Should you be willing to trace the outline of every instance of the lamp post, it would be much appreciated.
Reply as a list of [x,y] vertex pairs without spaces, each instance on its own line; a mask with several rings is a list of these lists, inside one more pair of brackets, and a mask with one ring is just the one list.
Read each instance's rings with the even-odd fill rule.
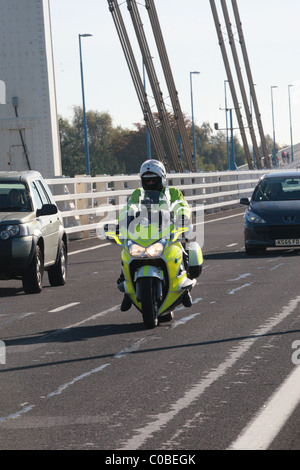
[[[237,167],[235,161],[234,136],[233,131],[233,130],[237,128],[233,128],[233,124],[232,111],[235,108],[225,108],[226,114],[227,116],[227,111],[229,111],[230,121],[230,128],[229,128],[231,132],[231,162],[229,157],[228,164],[228,170],[237,170]],[[226,129],[220,129],[218,123],[214,123],[214,128],[217,130],[226,130],[227,134],[228,132],[228,124],[226,121]]]
[[226,84],[230,82],[228,80],[224,80],[225,101],[225,112],[226,130],[226,136],[227,152],[227,156],[228,170],[230,170],[230,156],[229,147],[228,128],[228,118],[227,111],[228,113],[227,102],[227,91]]
[[86,117],[85,104],[84,83],[83,74],[82,53],[81,46],[81,37],[88,37],[93,36],[90,34],[79,34],[79,45],[80,59],[81,81],[82,90],[83,112],[84,131],[85,147],[85,157],[86,175],[90,175],[90,171],[89,152],[88,144],[87,127]]
[[288,89],[289,105],[289,109],[290,125],[290,129],[291,147],[291,159],[292,163],[294,161],[293,144],[292,127],[292,119],[291,106],[290,91],[290,87],[294,86],[292,85],[288,85]]
[[193,100],[192,81],[192,75],[195,74],[199,75],[201,73],[197,71],[192,71],[194,72],[190,72],[190,81],[191,97],[191,101],[192,119],[192,124],[193,142],[193,149],[195,165],[196,170],[197,170],[196,155],[195,135],[194,117],[193,104]]
[[[148,126],[146,122],[146,137],[147,155],[147,159],[151,159],[151,147],[150,136]],[[146,82],[145,69],[145,65],[143,60],[143,74],[144,88],[146,94]]]
[[[252,124],[253,126],[252,113],[252,97],[251,88],[250,90],[250,100],[249,98],[250,106],[250,115]],[[256,159],[254,149],[253,150],[253,158],[254,170],[256,167]],[[257,84],[253,83],[253,87],[257,86],[255,85]]]
[[271,86],[271,95],[272,113],[273,133],[273,150],[272,155],[274,158],[275,166],[277,165],[276,158],[277,151],[275,137],[275,130],[274,117],[274,113],[273,96],[273,89],[275,88],[279,88],[276,86]]
[[230,120],[231,138],[231,170],[237,170],[237,167],[235,161],[235,155],[234,142],[233,127],[232,110],[233,109],[229,109],[230,116]]

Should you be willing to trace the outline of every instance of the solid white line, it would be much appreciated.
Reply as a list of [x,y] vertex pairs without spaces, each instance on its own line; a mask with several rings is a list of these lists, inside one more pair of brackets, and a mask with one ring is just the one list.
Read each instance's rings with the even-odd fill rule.
[[74,306],[80,304],[80,302],[72,302],[74,303],[67,304],[49,311],[49,313],[53,313],[61,311]]
[[240,275],[236,278],[231,279],[227,279],[228,282],[231,282],[238,281],[247,277],[248,277],[253,275],[250,273],[245,273]]
[[86,323],[90,321],[92,321],[106,315],[107,314],[116,311],[116,310],[120,310],[120,305],[116,305],[108,309],[93,315],[77,323],[67,326],[60,330],[56,330],[59,332],[59,331],[63,331],[67,329],[75,328]]
[[147,342],[148,338],[142,338],[127,348],[114,355],[114,359],[115,357],[117,359],[122,358],[127,355],[138,350],[141,344]]
[[108,309],[93,315],[81,321],[74,324],[69,325],[60,329],[53,331],[42,336],[42,339],[57,335],[65,332],[66,330],[78,327],[90,321],[92,321],[103,316],[104,316],[109,313],[117,310],[120,309],[120,308],[119,304],[115,306]]
[[251,347],[255,342],[270,331],[287,317],[294,312],[300,302],[300,295],[294,299],[278,314],[271,318],[263,325],[249,335],[249,337],[241,342],[238,347],[234,347],[225,361],[215,368],[208,372],[206,376],[199,382],[195,384],[180,398],[174,404],[170,403],[170,407],[169,411],[149,416],[150,421],[143,427],[136,429],[132,437],[125,441],[119,450],[134,450],[138,449],[149,439],[164,426],[166,426],[179,412],[188,407],[196,400],[215,382],[227,373],[227,372]]
[[209,223],[216,222],[224,220],[235,217],[242,216],[245,214],[243,213],[238,213],[240,214],[230,215],[232,216],[227,216],[220,218],[209,220],[204,222],[206,223],[204,224]]
[[104,364],[97,368],[93,369],[78,376],[74,378],[69,382],[65,384],[60,386],[56,391],[49,393],[46,397],[46,398],[50,398],[56,395],[58,395],[62,393],[65,389],[71,385],[72,385],[78,381],[83,379],[89,376],[102,370],[106,367],[110,365],[109,363],[105,364]]
[[22,409],[12,414],[5,417],[0,417],[0,423],[1,423],[9,419],[14,419],[18,418],[22,415],[32,410],[35,406],[36,405],[28,405]]
[[248,287],[252,285],[252,283],[247,283],[243,285],[233,289],[228,292],[229,295],[233,295],[237,292],[246,287]]
[[245,428],[236,441],[231,444],[228,450],[266,450],[291,415],[294,410],[300,402],[300,366],[297,366],[290,374],[286,380],[277,390],[267,403],[263,405],[260,411],[252,422]]
[[[198,303],[198,302],[203,300],[203,298],[199,297],[201,298],[197,298],[192,301],[193,306],[194,305]],[[175,312],[182,311],[180,310],[184,310],[187,308],[183,306],[180,307],[176,307]]]
[[195,317],[201,314],[199,313],[194,313],[196,314],[192,314],[186,317],[184,317],[174,322],[174,323],[171,327],[171,329],[173,329],[178,326],[180,326],[184,324]]
[[272,271],[285,264],[286,263],[279,263],[279,264],[271,268],[270,267],[270,271]]
[[111,245],[111,243],[106,243],[99,245],[92,247],[91,247],[84,249],[71,252],[68,253],[68,256],[71,255],[82,253],[87,251],[94,250],[96,249],[105,247]]
[[24,313],[19,316],[11,318],[8,319],[0,322],[0,325],[10,323],[17,320],[24,318],[27,316],[36,314],[36,312],[26,312],[28,313]]

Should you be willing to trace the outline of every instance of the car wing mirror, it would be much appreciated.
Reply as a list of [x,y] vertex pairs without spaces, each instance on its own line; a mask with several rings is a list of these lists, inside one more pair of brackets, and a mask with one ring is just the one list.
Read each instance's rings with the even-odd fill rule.
[[46,215],[53,215],[57,213],[58,211],[58,209],[56,205],[54,204],[44,204],[41,209],[37,209],[36,215],[38,217]]
[[243,205],[249,205],[250,203],[249,198],[241,198],[240,200],[240,204]]

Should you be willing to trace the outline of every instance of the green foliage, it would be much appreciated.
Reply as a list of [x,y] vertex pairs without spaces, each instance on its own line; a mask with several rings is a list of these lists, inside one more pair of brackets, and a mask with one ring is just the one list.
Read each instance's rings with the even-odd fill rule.
[[[86,115],[87,121],[89,151],[91,175],[110,174],[131,174],[138,173],[142,162],[148,158],[146,140],[146,123],[135,123],[134,130],[124,129],[119,126],[114,128],[111,117],[107,112],[87,111]],[[59,119],[59,127],[63,174],[72,177],[76,175],[85,174],[85,158],[83,116],[82,107],[73,107],[74,114],[71,122],[61,117]],[[198,170],[207,171],[223,171],[228,169],[226,133],[222,132],[213,133],[211,126],[207,121],[200,126],[195,126],[196,157]],[[246,163],[245,153],[236,135],[234,141],[235,160],[237,167]],[[158,115],[153,115],[161,136],[167,158],[171,162],[167,143],[163,134]],[[185,117],[185,123],[192,149],[192,122]],[[177,124],[173,115],[169,116],[177,141],[179,142]],[[151,158],[157,158],[153,144],[151,146]],[[270,138],[267,143],[271,145]]]
[[133,174],[138,173],[141,165],[147,158],[146,131],[146,127],[137,124],[134,126],[138,129],[134,131],[118,129],[115,133],[112,142],[113,153],[119,163],[124,169],[124,173],[129,174]]
[[[108,113],[102,113],[95,111],[88,111],[86,114],[88,133],[89,154],[91,175],[104,174],[118,174],[124,172],[125,167],[118,161],[114,154],[112,143],[115,131],[112,125],[112,119]],[[85,149],[84,142],[83,113],[81,107],[74,107],[74,115],[71,123],[61,118],[59,120],[59,127],[61,147],[62,162],[63,174],[72,177],[77,174],[85,174]]]

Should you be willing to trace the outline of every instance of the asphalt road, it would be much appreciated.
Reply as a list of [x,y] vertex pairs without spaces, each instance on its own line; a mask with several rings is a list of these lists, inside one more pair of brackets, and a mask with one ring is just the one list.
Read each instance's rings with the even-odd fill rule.
[[133,308],[124,314],[119,309],[122,296],[115,287],[120,270],[120,249],[97,238],[71,242],[67,285],[51,289],[46,275],[42,294],[25,296],[18,281],[0,281],[0,338],[5,344],[5,364],[0,364],[0,449],[125,450],[146,450],[177,451],[237,449],[300,449],[299,419],[300,415],[300,317],[299,250],[268,250],[265,254],[249,257],[244,254],[242,225],[242,209],[206,216],[204,238],[204,269],[193,292],[193,305],[190,309],[177,308],[173,323],[160,324],[155,330],[145,330],[139,312]]

